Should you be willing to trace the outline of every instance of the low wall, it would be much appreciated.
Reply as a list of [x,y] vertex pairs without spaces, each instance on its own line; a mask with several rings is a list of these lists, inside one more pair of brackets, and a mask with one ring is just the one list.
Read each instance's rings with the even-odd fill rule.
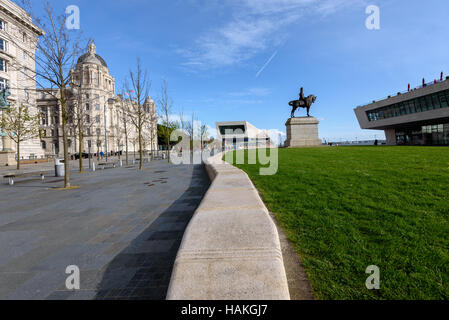
[[221,160],[222,153],[209,159],[206,163],[206,169],[212,181],[211,186],[194,215],[185,232],[174,266],[167,296],[168,300],[290,300],[278,232],[266,208],[252,182],[244,172]]

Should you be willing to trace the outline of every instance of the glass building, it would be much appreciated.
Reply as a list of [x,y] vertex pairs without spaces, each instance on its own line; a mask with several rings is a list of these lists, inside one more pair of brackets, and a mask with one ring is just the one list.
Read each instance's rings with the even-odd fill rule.
[[440,81],[420,87],[405,93],[398,93],[395,97],[389,96],[388,98],[362,106],[356,108],[355,113],[362,129],[384,130],[388,145],[424,145],[445,146],[449,145],[449,79],[444,81]]

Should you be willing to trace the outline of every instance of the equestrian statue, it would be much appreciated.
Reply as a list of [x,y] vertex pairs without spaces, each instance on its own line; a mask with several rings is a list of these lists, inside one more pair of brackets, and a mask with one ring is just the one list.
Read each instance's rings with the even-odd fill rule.
[[289,104],[292,108],[291,118],[295,118],[295,113],[298,108],[303,108],[307,109],[307,116],[310,117],[310,109],[313,103],[315,103],[317,97],[314,95],[310,95],[306,97],[304,96],[304,92],[303,87],[301,87],[299,96],[299,100],[294,100],[289,102]]

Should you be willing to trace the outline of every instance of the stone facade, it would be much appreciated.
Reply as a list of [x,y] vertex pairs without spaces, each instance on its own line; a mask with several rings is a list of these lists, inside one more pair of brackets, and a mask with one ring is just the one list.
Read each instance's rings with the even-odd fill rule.
[[[8,99],[11,106],[25,105],[33,115],[38,112],[36,105],[36,84],[32,77],[35,71],[35,59],[34,59],[38,37],[43,32],[34,25],[31,17],[27,12],[11,1],[7,0],[0,0],[0,91],[7,87],[10,91],[11,95]],[[45,156],[39,138],[34,138],[21,143],[21,159],[38,158]],[[15,153],[16,145],[9,138],[3,137],[0,142],[0,150],[12,152]],[[8,154],[4,159],[14,160],[15,156]],[[7,164],[0,160],[0,165]]]
[[322,144],[322,142],[319,138],[318,131],[319,120],[313,117],[300,117],[296,118],[291,118],[287,121],[286,125],[287,131],[287,139],[285,145],[287,147],[297,147],[318,146]]
[[[74,97],[68,102],[68,109],[75,115],[75,108],[79,105],[82,113],[84,126],[82,150],[79,150],[78,129],[76,125],[76,115],[68,124],[69,141],[69,154],[87,153],[89,141],[92,153],[106,152],[106,150],[113,153],[125,151],[125,126],[123,122],[123,103],[130,103],[121,96],[115,94],[115,78],[110,75],[108,67],[104,59],[96,53],[96,45],[91,42],[86,53],[79,58],[75,67],[71,72],[72,84],[70,90]],[[42,115],[42,146],[47,156],[63,156],[63,147],[61,109],[57,99],[46,90],[38,90],[38,107]],[[157,149],[157,124],[155,102],[148,96],[143,106],[145,111],[152,114],[153,121],[144,132],[144,150]],[[127,121],[129,152],[138,150],[136,139],[137,135],[136,130],[131,121]],[[153,139],[153,145],[150,144]]]

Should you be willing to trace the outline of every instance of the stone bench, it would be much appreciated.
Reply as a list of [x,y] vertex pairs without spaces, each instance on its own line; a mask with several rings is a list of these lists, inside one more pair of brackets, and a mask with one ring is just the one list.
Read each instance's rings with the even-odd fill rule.
[[100,163],[98,164],[99,168],[101,168],[103,170],[106,168],[116,168],[116,164],[112,162],[103,162],[105,163]]
[[166,299],[175,300],[289,300],[290,298],[279,238],[276,227],[252,182],[244,172],[228,164],[221,161],[222,153],[206,160],[206,169],[212,182],[210,187],[188,226],[184,235],[174,266]]
[[23,178],[26,178],[36,176],[40,176],[42,182],[45,182],[45,175],[47,175],[47,172],[44,172],[40,171],[38,172],[18,173],[14,173],[8,174],[3,176],[4,179],[8,179],[8,184],[11,186],[13,186],[15,182],[15,180]]

